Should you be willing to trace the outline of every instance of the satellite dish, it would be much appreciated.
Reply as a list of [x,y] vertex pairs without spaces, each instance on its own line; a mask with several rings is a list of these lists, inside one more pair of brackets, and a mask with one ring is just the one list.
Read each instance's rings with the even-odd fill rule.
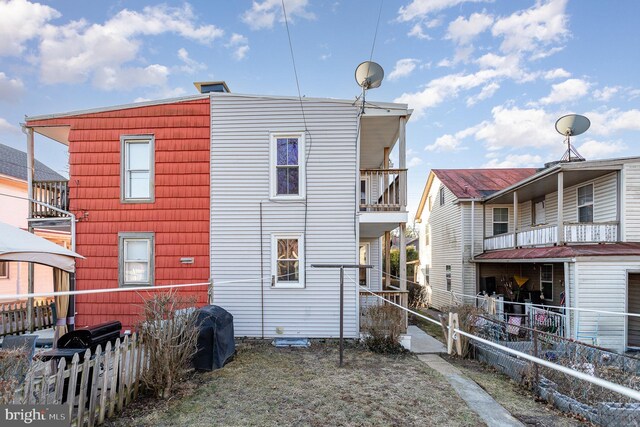
[[570,114],[560,117],[556,122],[555,127],[558,132],[563,135],[568,136],[574,136],[579,135],[583,133],[590,128],[590,122],[588,118],[584,116],[576,114]]
[[357,84],[365,90],[381,87],[380,86],[384,77],[384,69],[378,64],[371,61],[364,61],[356,68],[355,77]]
[[570,114],[561,117],[556,121],[555,128],[557,132],[565,136],[565,141],[567,145],[567,149],[561,160],[562,162],[582,161],[586,161],[571,144],[571,136],[579,135],[587,131],[590,126],[590,122],[588,118],[584,116],[576,114]]

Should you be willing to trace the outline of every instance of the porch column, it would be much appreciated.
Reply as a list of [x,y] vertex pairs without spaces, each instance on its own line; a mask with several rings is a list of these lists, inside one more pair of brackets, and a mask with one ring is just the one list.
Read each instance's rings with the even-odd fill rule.
[[564,196],[563,192],[564,186],[563,172],[561,170],[558,174],[557,183],[557,198],[558,202],[557,211],[557,244],[560,245],[564,242],[564,229],[563,210],[564,202],[563,200]]
[[390,280],[391,264],[390,260],[391,238],[391,233],[387,230],[384,235],[384,253],[385,259],[384,278],[383,276],[384,282],[384,288],[388,289],[391,283]]
[[[406,229],[406,223],[400,223],[399,226],[399,279],[400,283],[399,283],[401,291],[406,291],[407,287],[406,254],[406,239],[405,235]],[[402,298],[402,306],[407,307],[408,305],[408,298],[407,294],[403,294],[401,298]]]
[[[32,214],[33,201],[33,184],[35,172],[34,151],[34,133],[32,128],[25,128],[27,137],[27,169],[28,201],[27,205],[28,207],[27,218],[31,218]],[[29,322],[29,332],[34,332],[34,314],[33,310],[34,298],[29,296],[27,304],[27,318]],[[30,261],[28,264],[28,293],[34,293],[34,265]],[[28,230],[33,233],[33,228],[29,225]]]
[[[399,117],[399,169],[406,169],[406,117]],[[400,202],[403,212],[406,208],[407,200],[407,191],[406,182],[407,174],[404,172],[400,172]]]
[[514,221],[514,247],[517,247],[517,235],[519,222],[518,207],[518,192],[514,190],[513,197]]

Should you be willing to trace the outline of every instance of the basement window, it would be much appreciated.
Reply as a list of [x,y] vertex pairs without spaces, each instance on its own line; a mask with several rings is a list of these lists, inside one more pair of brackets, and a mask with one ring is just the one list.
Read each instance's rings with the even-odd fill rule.
[[593,223],[593,184],[588,184],[577,189],[578,217],[578,222],[583,223]]
[[296,133],[292,134],[271,134],[270,138],[271,168],[270,166],[271,176],[270,194],[271,198],[287,200],[299,200],[304,198],[305,194],[305,142],[304,133]]
[[150,135],[129,135],[121,137],[121,201],[124,203],[143,203],[154,202],[154,138]]
[[293,234],[291,235],[273,235],[272,240],[272,252],[275,256],[272,262],[272,286],[282,288],[300,288],[304,287],[304,260],[302,256],[304,252],[304,243],[302,234]]

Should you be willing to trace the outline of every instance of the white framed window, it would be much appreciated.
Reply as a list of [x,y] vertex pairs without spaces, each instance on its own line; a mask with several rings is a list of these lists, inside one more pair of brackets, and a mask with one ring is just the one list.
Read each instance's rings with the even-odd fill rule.
[[451,291],[452,287],[452,272],[451,265],[446,265],[445,268],[446,289],[447,291]]
[[121,232],[119,235],[119,284],[121,287],[128,286],[151,286],[154,282],[154,233],[150,232]]
[[370,203],[370,187],[371,189],[370,180],[370,176],[360,177],[360,211],[366,211],[367,207]]
[[151,135],[123,135],[121,138],[121,202],[126,203],[143,203],[154,202],[154,137]]
[[583,223],[589,223],[593,222],[593,207],[594,203],[593,192],[593,183],[577,188],[578,219],[578,222]]
[[8,279],[9,277],[9,263],[6,261],[0,261],[0,279]]
[[439,202],[440,206],[443,206],[445,203],[445,191],[444,187],[441,187],[439,191]]
[[[361,243],[359,246],[359,265],[369,265],[370,243]],[[370,288],[369,269],[367,268],[359,268],[359,286]]]
[[540,280],[542,295],[545,301],[553,301],[553,264],[543,264],[540,271]]
[[493,208],[493,234],[494,236],[507,233],[508,231],[508,208]]
[[302,234],[274,234],[272,237],[272,286],[282,288],[304,288],[304,261],[303,257],[304,251],[304,240]]
[[305,140],[304,133],[270,133],[270,197],[275,199],[292,200],[297,200],[304,199],[306,193],[305,178]]

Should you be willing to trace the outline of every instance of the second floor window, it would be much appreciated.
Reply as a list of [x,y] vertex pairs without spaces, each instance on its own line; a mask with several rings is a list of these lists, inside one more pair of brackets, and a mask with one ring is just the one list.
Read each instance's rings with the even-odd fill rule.
[[271,198],[289,198],[298,199],[303,198],[305,193],[304,142],[304,134],[271,134]]
[[585,186],[580,187],[577,189],[578,207],[578,222],[583,223],[589,223],[593,222],[593,183]]
[[497,235],[504,234],[508,232],[508,208],[493,208],[493,236]]
[[440,206],[443,206],[445,203],[445,191],[444,187],[441,187],[439,191],[439,202]]
[[123,136],[121,139],[121,200],[124,202],[148,202],[153,201],[154,176],[154,140],[152,136],[146,135],[139,135],[137,136]]

